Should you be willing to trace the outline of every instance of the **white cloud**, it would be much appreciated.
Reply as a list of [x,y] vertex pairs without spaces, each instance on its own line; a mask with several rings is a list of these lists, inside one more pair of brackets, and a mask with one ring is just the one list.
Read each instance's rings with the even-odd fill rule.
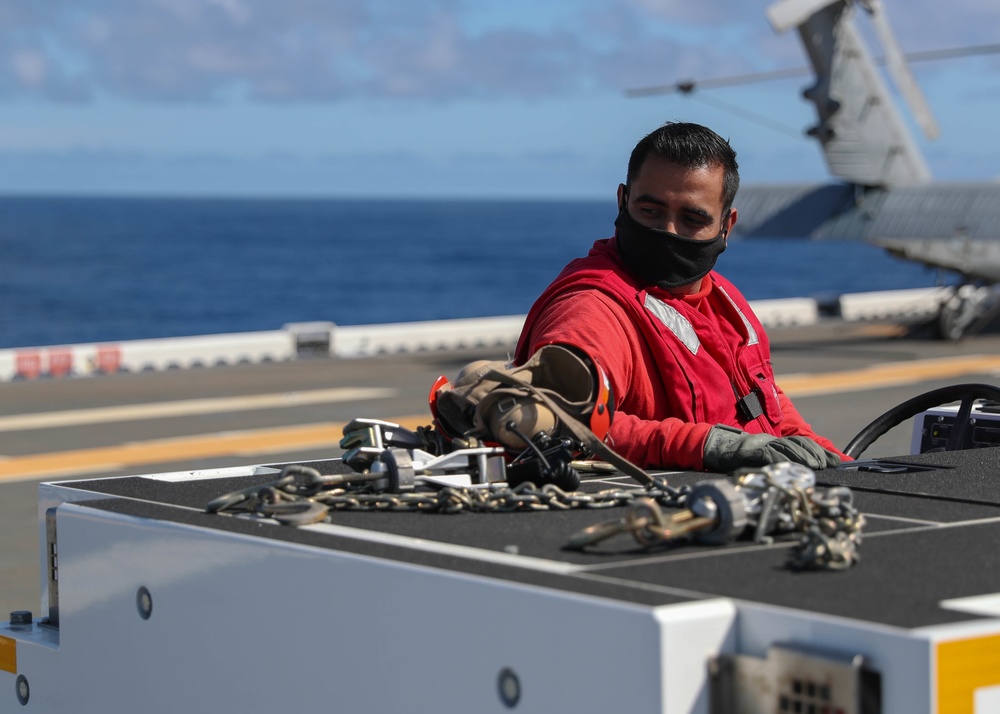
[[[805,60],[795,32],[775,36],[763,14],[768,0],[545,0],[124,0],[46,0],[32,3],[0,3],[0,98],[5,110],[0,135],[0,161],[7,161],[8,183],[26,190],[49,181],[66,191],[74,180],[86,190],[124,186],[146,191],[203,185],[225,192],[242,184],[263,192],[266,182],[284,192],[314,184],[317,191],[497,191],[502,179],[512,192],[568,194],[617,183],[633,141],[665,119],[699,120],[735,141],[747,179],[822,179],[826,174],[818,147],[798,135],[815,120],[800,93],[808,78],[725,90],[716,97],[736,110],[706,101],[708,93],[626,100],[623,89],[802,65]],[[974,138],[989,135],[995,122],[997,82],[989,73],[962,70],[1000,64],[996,58],[913,66],[941,121],[946,141],[975,143],[971,150],[936,144],[928,153],[938,176],[996,175],[995,155]],[[966,0],[947,6],[923,0],[885,0],[904,49],[912,51],[995,41],[1000,9]],[[388,156],[387,162],[356,160],[345,173],[329,162],[304,170],[297,162],[319,155]],[[553,151],[573,153],[583,162],[573,166],[547,158],[542,171],[528,159]],[[784,134],[762,128],[745,117],[753,112],[789,127]],[[479,150],[491,152],[498,164],[478,157],[468,168],[454,157]],[[269,153],[290,159],[292,168],[268,173]],[[586,186],[571,181],[588,174],[587,160],[601,167]],[[361,179],[370,164],[378,169],[366,185]],[[398,168],[398,186],[381,186]],[[420,160],[399,160],[409,150]],[[222,159],[245,162],[235,169]]]
[[46,57],[40,52],[36,50],[23,50],[15,53],[12,58],[12,65],[13,73],[19,85],[26,88],[37,88],[44,84],[46,78],[48,62]]
[[[800,51],[792,38],[775,38],[764,18],[764,4],[732,0],[579,0],[540,8],[523,2],[509,9],[499,0],[324,0],[46,0],[27,7],[0,9],[0,47],[6,48],[7,62],[0,62],[0,95],[66,99],[94,95],[163,100],[209,100],[228,95],[236,85],[248,97],[269,100],[334,100],[363,97],[405,97],[440,100],[474,97],[536,97],[596,88],[619,89],[677,77],[679,73],[704,76],[801,62]],[[958,0],[958,6],[920,0],[905,5],[897,0],[888,8],[907,50],[990,41],[1000,20],[1000,8],[971,0]]]

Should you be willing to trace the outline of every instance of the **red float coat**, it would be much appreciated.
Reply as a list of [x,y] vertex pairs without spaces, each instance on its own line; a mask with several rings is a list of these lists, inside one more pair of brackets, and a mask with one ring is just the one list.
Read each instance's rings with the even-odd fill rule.
[[[544,344],[557,343],[575,345],[600,364],[609,376],[617,405],[607,442],[615,451],[639,466],[702,470],[706,435],[715,424],[735,426],[752,433],[768,433],[776,436],[803,435],[840,454],[829,440],[815,434],[774,380],[768,337],[744,296],[727,280],[713,271],[705,278],[698,294],[677,297],[656,286],[643,287],[627,272],[618,255],[614,239],[597,240],[587,257],[572,261],[538,299],[529,312],[516,349],[515,363],[520,364]],[[738,413],[737,399],[755,390],[764,413],[751,419]]]

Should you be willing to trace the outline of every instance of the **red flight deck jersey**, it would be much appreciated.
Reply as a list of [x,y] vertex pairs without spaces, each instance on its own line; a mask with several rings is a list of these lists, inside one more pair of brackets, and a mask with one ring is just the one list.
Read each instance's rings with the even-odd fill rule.
[[[707,434],[715,424],[730,425],[751,433],[765,433],[777,436],[803,435],[840,454],[831,442],[815,433],[775,382],[766,332],[744,297],[731,283],[714,271],[707,275],[698,294],[676,297],[656,286],[642,287],[620,261],[614,238],[597,241],[587,256],[570,262],[530,309],[516,349],[515,364],[521,364],[543,345],[554,343],[573,345],[583,350],[608,373],[614,394],[615,412],[607,442],[618,453],[639,466],[701,470]],[[753,417],[740,409],[737,401],[755,393],[759,416]]]

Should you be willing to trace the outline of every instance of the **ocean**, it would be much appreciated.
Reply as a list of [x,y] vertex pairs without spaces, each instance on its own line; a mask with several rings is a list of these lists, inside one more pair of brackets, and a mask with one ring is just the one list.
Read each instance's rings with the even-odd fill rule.
[[[304,200],[0,197],[0,348],[98,342],[279,329],[288,322],[326,321],[351,325],[524,314],[546,285],[570,259],[585,254],[594,240],[612,235],[616,209],[613,197],[606,201],[343,200]],[[829,297],[844,293],[933,286],[934,272],[893,258],[865,244],[753,238],[732,241],[716,266],[752,300],[791,297]]]

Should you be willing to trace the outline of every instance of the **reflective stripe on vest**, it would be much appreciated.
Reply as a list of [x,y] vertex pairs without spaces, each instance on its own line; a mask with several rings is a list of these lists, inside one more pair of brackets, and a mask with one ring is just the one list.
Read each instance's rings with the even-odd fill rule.
[[697,354],[700,347],[700,340],[689,320],[672,307],[662,301],[647,293],[643,305],[686,346],[692,354]]
[[[689,320],[676,309],[655,297],[647,293],[643,305],[686,346],[692,354],[697,354],[700,347],[700,340]],[[759,344],[759,337],[754,327],[736,303],[723,288],[717,285],[714,287],[719,290],[732,305],[742,319],[748,333],[748,346]]]
[[736,310],[745,324],[749,337],[747,345],[756,345],[759,341],[756,331],[748,319],[740,309],[736,303],[720,285],[714,285],[730,302]]

